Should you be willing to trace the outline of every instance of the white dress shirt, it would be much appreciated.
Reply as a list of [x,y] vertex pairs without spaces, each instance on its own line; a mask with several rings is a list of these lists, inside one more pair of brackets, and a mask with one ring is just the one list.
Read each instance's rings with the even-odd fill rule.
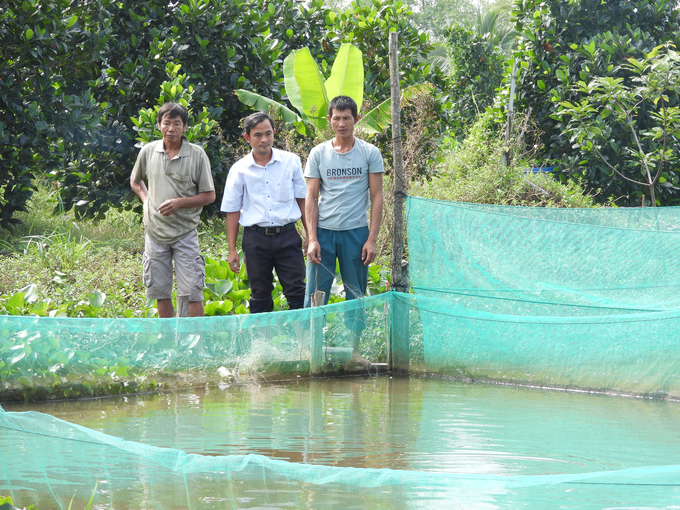
[[221,205],[221,212],[240,212],[239,224],[244,227],[257,225],[262,227],[281,226],[297,221],[302,214],[296,200],[305,198],[307,190],[302,171],[300,158],[292,153],[272,148],[272,158],[264,167],[256,163],[251,153],[234,164],[229,171]]

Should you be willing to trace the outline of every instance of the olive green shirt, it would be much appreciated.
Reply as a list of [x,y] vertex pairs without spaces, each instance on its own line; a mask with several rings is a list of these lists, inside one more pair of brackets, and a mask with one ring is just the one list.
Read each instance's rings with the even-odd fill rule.
[[183,206],[170,216],[162,216],[158,211],[158,207],[168,199],[190,197],[205,192],[214,191],[210,162],[204,150],[199,146],[188,142],[187,138],[182,136],[182,143],[179,154],[170,161],[165,151],[162,139],[147,144],[141,149],[132,172],[132,180],[136,182],[147,180],[148,195],[144,205],[144,223],[147,235],[160,244],[172,244],[182,238],[198,226],[202,207],[187,208]]

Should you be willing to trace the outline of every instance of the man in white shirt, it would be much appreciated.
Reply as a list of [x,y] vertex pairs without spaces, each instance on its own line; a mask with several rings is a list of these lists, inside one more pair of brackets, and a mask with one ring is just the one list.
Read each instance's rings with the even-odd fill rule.
[[239,224],[244,227],[242,245],[251,292],[250,313],[273,312],[272,289],[273,270],[275,269],[290,309],[303,308],[305,293],[305,266],[303,254],[303,243],[295,227],[297,220],[302,218],[302,225],[307,233],[306,219],[302,213],[305,209],[305,198],[307,190],[302,171],[300,158],[294,154],[273,148],[275,130],[272,119],[266,112],[256,112],[245,119],[244,136],[252,149],[250,154],[236,162],[231,168],[228,175],[220,211],[227,213],[226,222],[228,241],[228,259],[231,270],[237,273],[240,269],[240,261],[236,246]]

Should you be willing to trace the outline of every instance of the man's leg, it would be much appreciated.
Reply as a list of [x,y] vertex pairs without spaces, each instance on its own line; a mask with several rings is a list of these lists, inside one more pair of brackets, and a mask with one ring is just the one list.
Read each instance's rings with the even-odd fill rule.
[[177,295],[185,294],[189,294],[189,316],[194,317],[198,317],[203,316],[203,289],[205,286],[205,263],[203,258],[199,252],[198,237],[196,229],[172,245],[174,262],[175,262],[175,274],[177,282]]
[[160,318],[170,318],[174,316],[174,311],[172,303],[172,281],[173,275],[172,262],[173,252],[171,246],[158,244],[145,234],[145,249],[142,262],[143,268],[143,281],[146,288],[146,295],[148,299],[152,299],[157,301],[157,309]]
[[305,265],[302,250],[302,240],[296,230],[292,230],[275,236],[274,242],[275,254],[273,261],[278,277],[291,310],[303,308],[304,303],[306,286],[304,281],[305,275]]
[[[368,268],[361,259],[362,248],[367,240],[369,231],[368,227],[355,229],[339,232],[338,241],[338,258],[341,275],[345,291],[346,300],[359,299],[363,297],[366,291],[368,275]],[[365,328],[365,315],[362,309],[347,311],[344,323],[351,333],[352,348],[355,354],[359,354],[359,344],[362,332]]]
[[157,299],[157,309],[159,318],[170,318],[174,317],[174,310],[173,306],[172,299]]
[[306,289],[304,307],[311,307],[311,295],[318,290],[325,292],[324,304],[327,304],[335,275],[336,261],[337,256],[336,252],[335,231],[328,230],[317,227],[317,237],[321,250],[321,264],[314,264],[307,260],[306,275]]
[[245,255],[245,264],[251,291],[250,304],[250,313],[260,313],[273,311],[272,293],[273,289],[273,241],[271,236],[245,228],[242,240],[242,248]]

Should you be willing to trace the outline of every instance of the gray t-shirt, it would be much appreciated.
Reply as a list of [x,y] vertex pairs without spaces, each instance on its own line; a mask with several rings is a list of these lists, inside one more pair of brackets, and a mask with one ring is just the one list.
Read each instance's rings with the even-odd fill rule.
[[373,145],[355,137],[354,147],[348,153],[339,153],[333,148],[332,140],[322,143],[313,148],[308,157],[304,174],[306,178],[320,178],[320,196],[318,206],[319,215],[317,225],[322,228],[335,231],[348,230],[368,226],[367,213],[370,201],[368,173],[383,173],[383,161],[379,150]]

